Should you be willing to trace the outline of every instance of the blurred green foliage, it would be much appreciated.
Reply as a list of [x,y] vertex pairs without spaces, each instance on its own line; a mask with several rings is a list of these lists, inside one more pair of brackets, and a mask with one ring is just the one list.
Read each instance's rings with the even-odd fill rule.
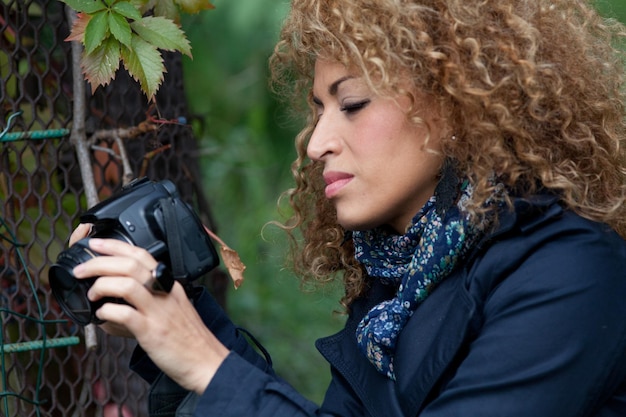
[[[184,65],[187,94],[192,112],[196,115],[194,126],[202,148],[203,186],[212,205],[222,239],[239,253],[247,267],[245,283],[240,289],[229,293],[229,311],[234,321],[252,331],[272,354],[277,372],[313,401],[321,402],[329,377],[328,366],[314,348],[314,339],[336,332],[342,326],[343,316],[332,313],[339,309],[339,288],[329,288],[315,292],[301,292],[298,279],[283,268],[285,251],[284,235],[274,227],[262,228],[267,222],[278,218],[277,200],[281,192],[292,185],[289,165],[295,157],[293,138],[297,130],[297,122],[288,120],[288,112],[270,94],[267,83],[267,61],[276,40],[282,19],[288,8],[288,2],[249,0],[217,1],[215,10],[184,18],[183,25],[192,45],[193,60],[185,59]],[[622,0],[597,0],[598,7],[605,14],[626,22],[626,2]]]
[[299,280],[284,268],[286,247],[285,234],[274,226],[263,226],[270,221],[279,219],[277,204],[280,194],[292,184],[289,167],[295,156],[293,141],[298,124],[288,119],[287,110],[269,93],[267,60],[276,41],[282,18],[287,10],[287,3],[254,0],[214,1],[217,9],[184,18],[183,25],[192,45],[193,60],[185,59],[184,66],[187,93],[191,110],[195,114],[194,127],[202,148],[203,187],[214,211],[220,237],[231,247],[237,251],[247,267],[244,284],[237,291],[229,290],[228,308],[233,321],[251,331],[270,352],[277,372],[310,399],[320,403],[330,377],[328,365],[314,347],[315,339],[336,332],[341,328],[344,316],[332,313],[342,308],[338,302],[341,294],[337,288],[313,292],[301,290]]
[[622,0],[595,0],[596,6],[601,13],[605,16],[615,18],[621,21],[626,23],[626,1]]

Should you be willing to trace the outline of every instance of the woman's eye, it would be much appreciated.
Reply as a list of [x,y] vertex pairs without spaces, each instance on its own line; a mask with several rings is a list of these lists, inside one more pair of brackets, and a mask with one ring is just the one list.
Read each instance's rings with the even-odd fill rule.
[[354,113],[359,111],[366,107],[370,102],[370,100],[365,100],[354,103],[350,103],[346,104],[341,107],[341,111],[343,111],[347,113]]

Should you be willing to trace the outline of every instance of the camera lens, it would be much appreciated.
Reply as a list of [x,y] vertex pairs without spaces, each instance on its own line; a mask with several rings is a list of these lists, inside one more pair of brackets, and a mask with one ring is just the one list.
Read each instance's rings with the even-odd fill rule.
[[82,279],[77,279],[72,272],[74,267],[98,255],[88,248],[88,237],[77,242],[68,249],[62,252],[59,256],[56,263],[50,267],[49,274],[49,281],[52,292],[64,312],[73,320],[81,325],[86,325],[92,322],[98,323],[99,321],[95,316],[95,312],[102,303],[94,303],[90,302],[87,296],[87,292],[97,277]]

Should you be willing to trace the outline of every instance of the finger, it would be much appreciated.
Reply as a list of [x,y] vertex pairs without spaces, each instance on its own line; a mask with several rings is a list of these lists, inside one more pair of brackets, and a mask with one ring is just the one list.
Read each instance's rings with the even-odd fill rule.
[[141,319],[140,315],[136,309],[129,305],[109,302],[102,305],[95,313],[97,318],[104,321],[106,325],[105,330],[109,331],[110,329],[112,334],[130,337],[134,337],[133,333],[125,326],[133,327],[137,327],[136,322]]
[[152,301],[152,296],[148,289],[143,286],[139,281],[131,277],[123,276],[108,276],[104,277],[100,277],[94,281],[87,294],[90,301],[96,301],[102,298],[109,297],[116,299],[122,299],[133,307],[143,309],[143,306]]
[[136,280],[142,283],[148,281],[152,276],[152,271],[155,267],[157,263],[153,258],[141,259],[125,256],[97,256],[78,265],[73,269],[73,273],[76,278],[85,278],[107,276],[131,277]]
[[[126,303],[108,302],[104,303],[95,313],[98,318],[109,323],[106,330],[119,335],[132,336],[146,330],[144,322],[150,318],[154,319],[168,309],[166,304],[182,305],[189,302],[181,285],[176,283],[172,296],[166,293],[154,294],[138,282],[128,277],[102,277],[96,280],[88,292],[88,298],[93,302],[105,297],[116,299],[123,299]],[[180,307],[172,309],[182,315]],[[172,314],[165,314],[167,318],[171,319]],[[158,319],[159,323],[163,324],[164,320]]]
[[80,223],[74,230],[71,234],[70,237],[69,242],[69,246],[71,246],[79,240],[85,237],[90,233],[92,226],[92,224],[88,223]]
[[93,238],[89,240],[89,247],[98,253],[102,255],[116,256],[131,257],[136,259],[150,270],[154,268],[156,264],[156,261],[152,255],[145,249],[138,246],[134,246],[126,242],[115,239],[109,239]]

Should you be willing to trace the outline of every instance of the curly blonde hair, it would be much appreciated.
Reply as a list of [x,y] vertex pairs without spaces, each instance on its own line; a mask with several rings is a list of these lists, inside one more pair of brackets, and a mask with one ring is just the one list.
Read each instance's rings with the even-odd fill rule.
[[365,273],[353,258],[353,246],[338,223],[334,208],[324,196],[320,165],[306,158],[306,145],[315,125],[310,93],[315,62],[319,58],[341,63],[360,72],[377,92],[397,94],[408,73],[415,89],[436,98],[446,124],[454,130],[455,139],[443,138],[443,153],[456,162],[460,173],[468,177],[476,190],[470,208],[473,214],[484,214],[484,200],[495,191],[489,179],[493,172],[516,196],[530,195],[541,188],[557,193],[566,207],[587,218],[608,224],[626,237],[626,156],[621,144],[626,137],[623,67],[626,54],[616,46],[625,46],[626,30],[619,22],[601,18],[588,1],[575,0],[351,0],[294,0],[270,62],[273,86],[296,104],[298,97],[311,117],[296,139],[297,159],[291,168],[297,185],[287,193],[294,214],[283,226],[291,235],[294,271],[317,281],[328,281],[342,275],[346,293],[342,301],[347,307],[366,287]]

